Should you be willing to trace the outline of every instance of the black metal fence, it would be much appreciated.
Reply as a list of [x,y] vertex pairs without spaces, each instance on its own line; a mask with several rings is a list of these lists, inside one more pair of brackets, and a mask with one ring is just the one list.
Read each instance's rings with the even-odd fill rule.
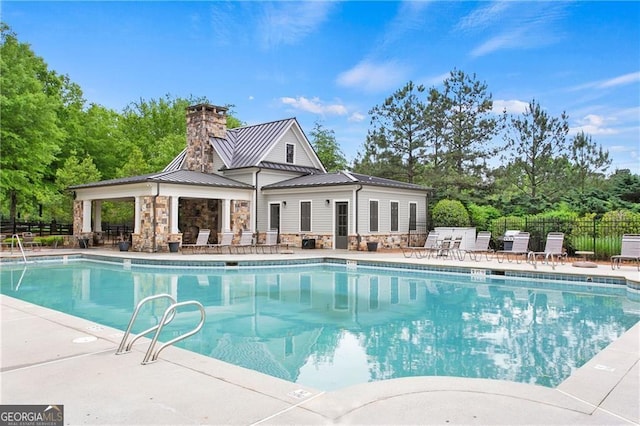
[[[593,252],[596,259],[607,260],[613,255],[620,254],[622,234],[640,234],[640,220],[609,220],[581,218],[577,219],[509,217],[494,220],[488,229],[477,228],[477,231],[489,230],[492,234],[492,241],[491,246],[495,249],[503,249],[502,236],[509,230],[515,230],[530,233],[529,249],[533,251],[544,251],[547,234],[551,232],[561,232],[565,233],[564,247],[569,255],[573,256],[576,251],[588,251]],[[410,241],[416,240],[424,242],[430,226],[425,223],[419,223],[415,230],[409,230]]]
[[495,247],[499,248],[501,236],[508,230],[517,230],[530,233],[529,250],[543,251],[546,241],[546,237],[549,232],[561,232],[565,233],[564,246],[570,256],[577,251],[593,251],[596,259],[609,259],[611,255],[620,254],[622,234],[640,234],[640,220],[604,220],[595,218],[591,219],[585,218],[570,220],[555,218],[508,218],[496,219],[491,226],[492,237]]
[[[37,236],[64,235],[73,235],[73,224],[62,224],[55,221],[49,222],[9,221],[5,220],[0,220],[0,234],[7,235],[20,234],[23,232],[30,232]],[[116,224],[102,223],[102,237],[104,241],[115,241],[122,236],[126,237],[133,232],[133,227],[129,224]]]

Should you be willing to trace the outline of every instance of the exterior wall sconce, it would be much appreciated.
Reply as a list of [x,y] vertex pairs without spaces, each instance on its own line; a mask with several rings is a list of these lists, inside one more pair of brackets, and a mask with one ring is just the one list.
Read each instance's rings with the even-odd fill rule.
[[329,206],[331,202],[330,199],[326,199],[325,202],[326,206]]
[[286,207],[286,203],[287,205],[286,201],[282,201],[282,206],[285,207]]

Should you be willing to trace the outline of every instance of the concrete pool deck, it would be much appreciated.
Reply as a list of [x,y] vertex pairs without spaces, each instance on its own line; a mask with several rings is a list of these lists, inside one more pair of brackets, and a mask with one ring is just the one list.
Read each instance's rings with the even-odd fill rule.
[[[122,331],[2,295],[0,299],[1,384],[0,404],[64,404],[65,424],[236,424],[240,425],[267,424],[562,424],[640,424],[640,323],[591,359],[555,389],[505,381],[448,377],[423,377],[399,379],[364,384],[329,392],[308,388],[174,347],[164,350],[156,364],[140,365],[147,343],[141,342],[130,355],[114,356]],[[327,257],[355,260],[365,259],[504,270],[517,270],[593,276],[621,277],[640,283],[640,275],[633,264],[614,271],[607,264],[595,268],[576,268],[569,263],[552,268],[548,265],[506,262],[404,258],[402,253],[317,250],[296,250],[293,254],[255,255],[201,255],[126,253],[101,249],[74,251],[42,249],[28,255],[87,253],[107,256],[166,260],[249,260]]]

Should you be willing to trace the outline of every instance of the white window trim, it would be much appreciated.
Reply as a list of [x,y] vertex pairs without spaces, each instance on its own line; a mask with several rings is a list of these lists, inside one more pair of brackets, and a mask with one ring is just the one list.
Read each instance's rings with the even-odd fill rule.
[[[298,224],[299,232],[313,232],[313,201],[311,200],[299,200],[299,205]],[[309,226],[310,224],[310,229],[308,230],[302,230],[301,221],[302,223],[302,204],[304,203],[309,203],[310,207],[310,221]]]
[[[286,143],[285,146],[285,164],[295,164],[296,162],[296,148],[295,144],[291,143]],[[287,156],[288,156],[287,152],[288,150],[288,146],[291,146],[292,148],[293,153],[292,154],[292,162],[289,163],[287,160]]]
[[[381,204],[379,199],[369,199],[369,207],[368,224],[369,232],[372,233],[374,232],[379,233],[380,231],[380,206]],[[377,202],[377,230],[372,230],[371,227],[371,202]]]
[[[400,232],[400,204],[399,200],[390,200],[389,203],[389,232],[391,233],[395,233]],[[392,212],[392,205],[395,203],[397,206],[397,215],[396,219],[398,227],[396,231],[392,230],[393,217]]]
[[407,221],[408,219],[407,225],[407,229],[410,230],[409,227],[411,223],[411,205],[415,205],[415,216],[416,214],[415,221],[415,226],[417,230],[418,205],[418,203],[413,201],[408,202]]

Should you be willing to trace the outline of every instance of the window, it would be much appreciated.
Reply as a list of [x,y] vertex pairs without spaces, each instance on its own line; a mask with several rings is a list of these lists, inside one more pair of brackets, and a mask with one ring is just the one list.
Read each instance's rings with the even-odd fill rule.
[[415,203],[409,203],[409,229],[410,231],[415,230],[417,229],[416,225],[417,217],[417,204]]
[[377,232],[378,230],[378,201],[376,200],[370,200],[370,206],[369,210],[370,220],[370,225],[369,230],[373,232]]
[[390,231],[398,231],[398,215],[399,203],[394,201],[393,200],[390,204],[390,211],[391,227]]
[[300,204],[300,231],[307,232],[311,231],[311,201],[302,201]]
[[294,145],[292,144],[286,144],[286,163],[294,163]]

